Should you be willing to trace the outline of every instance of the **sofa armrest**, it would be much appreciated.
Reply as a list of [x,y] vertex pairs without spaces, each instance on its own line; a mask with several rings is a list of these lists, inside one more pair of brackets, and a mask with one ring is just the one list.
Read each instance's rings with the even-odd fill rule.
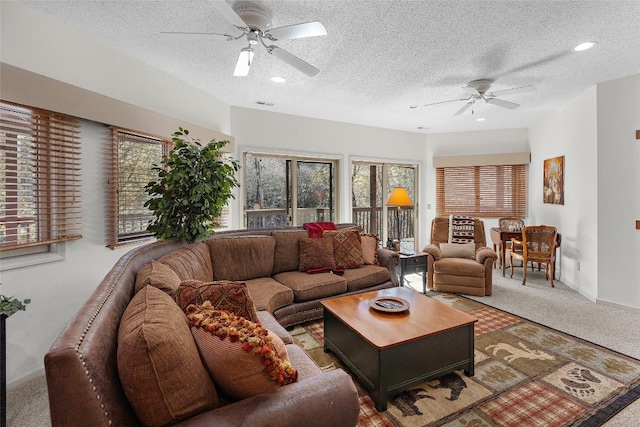
[[399,284],[396,272],[396,267],[399,261],[399,253],[385,248],[378,248],[378,259],[379,265],[388,269],[390,274],[391,280],[397,287]]
[[281,387],[278,391],[271,393],[263,393],[201,414],[176,424],[180,426],[211,426],[224,427],[253,426],[294,427],[304,425],[308,427],[335,426],[353,426],[357,424],[360,407],[357,391],[351,377],[341,369],[337,369]]
[[495,262],[497,258],[497,255],[495,251],[488,247],[480,247],[476,252],[476,261],[482,264],[485,264],[486,260],[490,258],[491,259]]
[[432,257],[434,261],[436,261],[442,258],[442,253],[440,249],[437,245],[430,244],[426,246],[425,246],[422,251],[426,253]]

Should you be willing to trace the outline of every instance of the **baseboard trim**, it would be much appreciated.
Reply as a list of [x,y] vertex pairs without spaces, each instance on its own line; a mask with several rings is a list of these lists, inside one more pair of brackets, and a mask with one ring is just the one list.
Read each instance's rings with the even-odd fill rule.
[[620,304],[600,299],[596,299],[596,304],[598,304],[616,308],[634,313],[639,314],[640,314],[640,308],[633,307]]
[[44,368],[38,368],[30,373],[17,379],[7,383],[7,388],[8,390],[12,388],[20,386],[29,381],[33,379],[38,377],[45,376]]

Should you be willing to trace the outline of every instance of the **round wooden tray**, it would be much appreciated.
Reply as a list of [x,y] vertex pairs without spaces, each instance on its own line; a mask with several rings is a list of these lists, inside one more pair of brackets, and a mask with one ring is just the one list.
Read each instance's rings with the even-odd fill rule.
[[390,296],[381,296],[370,300],[369,304],[372,309],[383,312],[396,313],[403,312],[409,309],[410,305],[408,301],[404,299],[396,297]]

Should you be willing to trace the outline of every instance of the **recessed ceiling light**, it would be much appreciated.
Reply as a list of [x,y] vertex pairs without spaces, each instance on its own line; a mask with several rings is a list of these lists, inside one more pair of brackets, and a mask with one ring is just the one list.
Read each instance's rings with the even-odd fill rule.
[[576,51],[582,51],[587,50],[593,47],[598,42],[592,41],[588,42],[582,43],[576,46],[573,50]]
[[476,119],[476,121],[481,122],[487,120],[484,118],[480,118]]
[[287,81],[284,77],[278,76],[273,76],[275,77],[271,77],[270,80],[277,83],[285,83]]
[[410,105],[409,108],[411,109],[415,109],[419,106],[415,105]]
[[428,130],[431,128],[424,126],[419,126],[415,129],[422,130]]

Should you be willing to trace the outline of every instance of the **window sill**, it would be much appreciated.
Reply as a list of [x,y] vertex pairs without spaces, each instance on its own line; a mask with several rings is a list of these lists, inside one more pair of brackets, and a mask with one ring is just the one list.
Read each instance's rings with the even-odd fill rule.
[[0,258],[0,271],[4,271],[21,268],[53,262],[61,261],[65,259],[65,244],[63,243],[50,244],[47,251],[10,256],[10,255]]

